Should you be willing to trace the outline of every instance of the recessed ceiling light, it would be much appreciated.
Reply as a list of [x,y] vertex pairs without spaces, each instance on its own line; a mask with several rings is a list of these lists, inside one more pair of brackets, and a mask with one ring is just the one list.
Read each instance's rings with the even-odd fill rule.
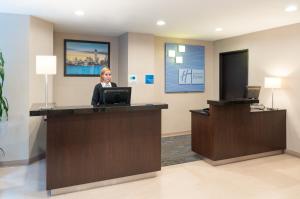
[[287,12],[293,12],[298,10],[298,9],[297,5],[290,5],[286,7],[285,10]]
[[82,10],[78,10],[74,12],[75,15],[80,16],[84,16],[85,14]]
[[163,26],[167,23],[166,22],[162,20],[158,20],[156,24],[159,26]]
[[223,31],[223,28],[219,28],[221,27],[215,29],[216,32],[220,32]]

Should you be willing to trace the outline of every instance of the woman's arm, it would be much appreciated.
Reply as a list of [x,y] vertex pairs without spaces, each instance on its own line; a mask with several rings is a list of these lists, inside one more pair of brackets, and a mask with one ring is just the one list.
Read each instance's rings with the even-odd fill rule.
[[97,84],[94,89],[92,98],[91,105],[96,106],[98,106],[100,100],[99,99],[100,95],[99,90]]

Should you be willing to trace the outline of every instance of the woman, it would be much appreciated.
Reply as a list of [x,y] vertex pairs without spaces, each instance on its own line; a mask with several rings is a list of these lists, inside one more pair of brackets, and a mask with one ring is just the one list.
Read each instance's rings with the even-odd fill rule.
[[99,106],[102,100],[102,96],[100,96],[100,92],[102,88],[109,87],[117,87],[117,84],[113,82],[111,82],[111,70],[109,68],[105,67],[101,70],[100,77],[100,83],[99,83],[95,86],[92,98],[92,100],[91,104],[94,106]]

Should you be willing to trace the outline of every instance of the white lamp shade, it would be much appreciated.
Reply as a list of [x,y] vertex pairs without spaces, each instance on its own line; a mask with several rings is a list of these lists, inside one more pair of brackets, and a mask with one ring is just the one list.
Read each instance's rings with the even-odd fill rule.
[[51,75],[56,74],[56,56],[43,56],[40,55],[36,56],[36,74],[44,74]]
[[273,88],[273,89],[277,88],[281,88],[282,83],[281,78],[277,77],[265,77],[264,82],[264,87],[267,88]]

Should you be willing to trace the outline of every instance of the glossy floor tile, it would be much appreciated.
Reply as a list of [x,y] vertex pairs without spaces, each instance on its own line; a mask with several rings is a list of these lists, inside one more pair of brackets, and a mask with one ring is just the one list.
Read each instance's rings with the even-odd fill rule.
[[[286,154],[282,155],[268,157],[215,167],[209,165],[202,160],[188,163],[164,167],[157,177],[133,182],[110,186],[78,192],[50,197],[59,199],[100,199],[114,199],[118,198],[127,199],[195,199],[223,199],[227,198],[234,199],[300,199],[300,159]],[[45,189],[45,164],[43,160],[28,166],[0,168],[0,198],[8,199],[13,198],[32,199],[49,197]]]

